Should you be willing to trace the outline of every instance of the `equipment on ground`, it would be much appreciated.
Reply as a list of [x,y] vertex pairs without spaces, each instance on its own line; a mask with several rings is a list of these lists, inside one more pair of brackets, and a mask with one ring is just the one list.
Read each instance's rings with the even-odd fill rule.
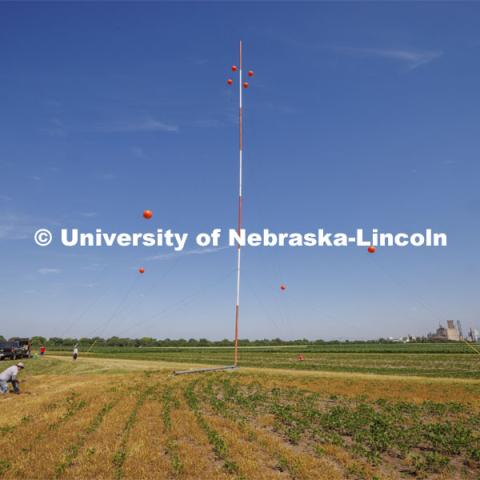
[[173,374],[176,375],[188,374],[199,373],[212,372],[230,370],[238,369],[240,367],[233,365],[229,366],[215,367],[209,368],[205,368],[186,370],[174,370]]

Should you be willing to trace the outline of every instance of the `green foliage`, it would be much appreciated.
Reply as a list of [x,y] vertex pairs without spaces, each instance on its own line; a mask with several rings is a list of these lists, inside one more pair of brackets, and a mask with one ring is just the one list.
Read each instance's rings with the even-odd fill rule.
[[156,386],[151,386],[146,388],[140,393],[134,406],[123,428],[122,439],[119,447],[112,457],[112,463],[114,467],[114,479],[119,480],[123,478],[123,466],[127,456],[127,444],[130,433],[136,421],[139,410],[149,396],[154,393]]
[[171,411],[172,405],[178,406],[178,402],[174,399],[172,386],[168,385],[164,390],[162,394],[162,419],[164,426],[165,431],[167,432],[171,431],[172,426],[170,413]]
[[179,456],[177,443],[173,439],[168,439],[166,443],[166,448],[167,452],[170,457],[172,469],[175,476],[180,476],[182,473],[184,468]]
[[13,432],[14,431],[16,427],[13,425],[3,425],[5,426],[0,426],[0,434],[4,434]]
[[11,467],[11,465],[8,461],[0,459],[0,475],[2,475],[8,471]]
[[[311,444],[311,448],[320,456],[325,456],[325,445],[334,445],[349,449],[354,455],[375,465],[380,465],[388,458],[405,463],[405,471],[413,469],[412,473],[420,477],[445,470],[455,458],[463,459],[473,468],[480,468],[480,415],[467,405],[452,402],[440,403],[429,401],[421,403],[388,401],[384,399],[369,401],[365,398],[352,399],[339,396],[323,398],[320,394],[307,392],[294,388],[273,388],[267,391],[258,381],[245,384],[219,375],[210,377],[197,384],[198,393],[192,401],[193,407],[198,410],[206,401],[214,412],[242,424],[247,417],[251,423],[257,417],[273,414],[275,431],[292,444]],[[364,468],[359,464],[350,473],[360,478],[369,478]],[[287,470],[280,460],[277,468]]]
[[228,448],[223,438],[212,428],[210,426],[201,413],[200,408],[200,403],[195,393],[195,386],[198,381],[194,381],[189,384],[185,390],[185,396],[187,403],[194,413],[198,424],[206,434],[216,456],[223,461],[225,470],[230,473],[238,473],[238,465],[230,459],[229,456]]
[[[319,371],[371,373],[379,374],[411,376],[480,378],[480,370],[476,368],[478,356],[464,345],[459,343],[437,344],[433,343],[421,344],[362,344],[350,342],[341,344],[337,343],[324,343],[316,345],[298,346],[249,346],[240,348],[240,365],[265,368],[293,369]],[[233,349],[229,347],[140,347],[131,346],[119,347],[100,346],[96,344],[90,352],[83,355],[111,358],[146,360],[224,365],[231,363],[233,355]],[[302,352],[306,361],[298,361],[297,356]],[[72,354],[69,349],[65,354]]]
[[420,477],[426,477],[430,473],[439,473],[443,471],[448,465],[450,461],[448,457],[437,452],[433,451],[431,452],[427,452],[422,455],[414,455],[412,458],[412,462],[415,469],[415,473]]
[[288,472],[291,478],[296,479],[300,479],[298,472],[298,468],[296,464],[291,462],[285,457],[279,454],[277,462],[277,467],[279,471],[284,472]]
[[[239,339],[239,346],[246,348],[264,348],[268,349],[277,347],[298,349],[299,352],[321,352],[340,353],[348,351],[352,353],[473,353],[470,349],[461,342],[445,341],[446,342],[419,340],[406,343],[389,341],[385,339],[365,341],[332,341],[300,339],[292,340],[283,340],[279,338],[258,340]],[[33,337],[32,341],[35,346],[44,344],[54,348],[65,346],[70,347],[76,344],[85,347],[93,344],[97,347],[148,348],[177,348],[234,347],[234,341],[227,339],[214,341],[203,338],[197,339],[156,339],[151,337],[129,338],[114,336],[106,339],[100,337],[86,338],[68,338],[52,337],[47,340],[45,337]]]
[[30,415],[26,415],[21,418],[21,424],[25,424],[30,422],[31,420],[32,422],[33,417]]
[[162,408],[161,412],[164,429],[168,436],[166,443],[166,451],[169,456],[174,476],[178,476],[182,474],[184,468],[179,456],[177,442],[171,435],[172,426],[171,413],[172,408],[179,408],[179,403],[174,395],[174,391],[172,385],[167,385],[164,389],[161,395]]
[[87,406],[87,402],[82,399],[78,399],[78,394],[72,391],[66,398],[64,402],[66,405],[66,409],[64,413],[53,423],[49,424],[49,429],[54,430],[56,429],[67,420],[78,412],[83,409]]

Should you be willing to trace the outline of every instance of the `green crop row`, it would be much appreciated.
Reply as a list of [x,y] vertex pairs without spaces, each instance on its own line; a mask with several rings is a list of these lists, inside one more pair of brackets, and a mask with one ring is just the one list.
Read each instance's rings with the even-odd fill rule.
[[450,467],[454,459],[460,459],[466,468],[474,470],[480,468],[480,414],[467,405],[452,402],[438,403],[427,401],[422,403],[398,402],[384,400],[370,401],[340,397],[326,398],[317,393],[312,393],[293,388],[281,388],[265,389],[257,382],[245,384],[222,377],[211,377],[202,382],[201,396],[217,414],[232,418],[231,411],[235,411],[236,421],[253,421],[261,415],[269,414],[274,417],[274,430],[291,444],[309,444],[313,451],[323,451],[322,445],[334,445],[344,448],[375,465],[380,465],[389,458],[401,461],[407,471],[419,476],[440,471]]

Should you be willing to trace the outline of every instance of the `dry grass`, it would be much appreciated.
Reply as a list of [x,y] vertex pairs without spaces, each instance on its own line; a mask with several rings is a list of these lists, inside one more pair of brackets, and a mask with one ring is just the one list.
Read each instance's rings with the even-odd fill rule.
[[296,433],[296,419],[289,425],[281,423],[273,407],[289,408],[311,397],[317,402],[312,404],[312,426],[317,416],[336,406],[355,405],[360,401],[375,405],[378,398],[393,402],[402,401],[414,406],[426,401],[449,405],[453,402],[462,413],[448,413],[451,422],[460,422],[465,415],[475,415],[473,422],[479,422],[479,381],[398,377],[391,378],[341,373],[272,371],[245,369],[235,372],[195,376],[171,377],[172,365],[162,362],[101,359],[83,359],[74,365],[67,359],[55,359],[50,363],[28,364],[22,375],[28,377],[21,396],[8,395],[0,399],[0,478],[55,479],[229,479],[350,479],[419,477],[436,479],[475,478],[479,463],[473,454],[469,456],[461,449],[450,455],[448,465],[443,465],[443,457],[427,456],[427,463],[416,458],[417,448],[404,457],[397,457],[386,450],[374,458],[363,455],[351,447],[353,441],[346,437],[339,444],[331,439],[320,439],[322,433],[305,428]]

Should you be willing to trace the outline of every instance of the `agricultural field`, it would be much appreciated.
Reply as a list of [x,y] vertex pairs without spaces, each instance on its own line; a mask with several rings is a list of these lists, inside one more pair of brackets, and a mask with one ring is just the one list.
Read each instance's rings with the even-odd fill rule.
[[[445,479],[477,479],[480,471],[480,381],[474,378],[448,378],[440,376],[411,376],[348,372],[243,367],[234,371],[172,376],[172,369],[192,367],[184,359],[171,363],[159,360],[89,357],[82,356],[75,364],[69,357],[52,355],[25,361],[27,367],[21,374],[23,394],[0,396],[0,478],[57,479],[332,479],[389,479],[412,478]],[[458,353],[444,354],[444,363],[448,365],[450,356],[457,357]],[[262,364],[269,364],[267,352]],[[390,355],[383,354],[386,363]]]
[[[251,347],[240,347],[242,366],[282,369],[340,372],[385,374],[389,375],[472,378],[480,378],[480,356],[470,347],[462,343],[390,344],[342,344],[328,344],[315,346]],[[228,365],[232,363],[233,351],[232,347],[202,347],[198,348],[176,347],[129,348],[125,347],[94,347],[87,355],[102,358],[121,358],[125,359],[193,363],[208,365]],[[296,358],[300,353],[304,355],[305,361],[299,362]],[[56,353],[70,356],[71,352],[60,352]],[[480,346],[474,347],[480,351]]]

